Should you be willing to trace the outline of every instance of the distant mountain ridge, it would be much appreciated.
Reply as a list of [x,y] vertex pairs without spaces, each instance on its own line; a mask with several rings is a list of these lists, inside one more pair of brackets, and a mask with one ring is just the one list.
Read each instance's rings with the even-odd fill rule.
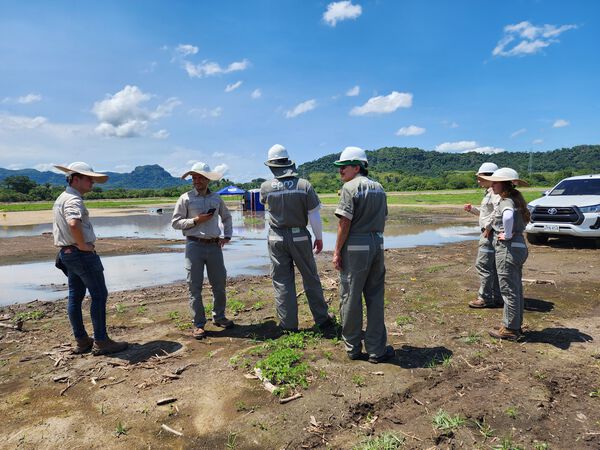
[[[136,167],[132,172],[128,173],[106,172],[110,179],[104,184],[101,185],[103,189],[113,189],[117,188],[132,189],[157,189],[166,188],[188,184],[189,182],[173,176],[160,166],[161,165],[145,165]],[[65,176],[57,173],[47,171],[43,172],[33,169],[12,170],[0,168],[0,181],[7,177],[20,175],[28,177],[39,184],[65,185]]]
[[[438,177],[450,171],[476,171],[483,162],[492,161],[500,167],[511,167],[524,175],[528,172],[530,157],[530,152],[504,152],[490,155],[472,152],[466,153],[443,153],[435,151],[427,151],[417,148],[393,147],[386,147],[366,152],[369,163],[369,168],[377,172],[393,172],[398,171],[406,174],[430,177]],[[565,170],[584,170],[590,173],[600,173],[600,145],[582,145],[574,147],[542,152],[531,152],[532,172],[555,172]],[[303,164],[298,167],[300,175],[305,177],[315,172],[333,173],[337,172],[337,167],[332,164],[339,158],[339,153],[334,153]]]

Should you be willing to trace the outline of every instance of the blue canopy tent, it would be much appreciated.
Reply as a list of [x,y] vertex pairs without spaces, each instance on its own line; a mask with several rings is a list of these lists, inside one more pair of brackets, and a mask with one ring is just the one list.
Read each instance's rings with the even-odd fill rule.
[[217,194],[222,195],[244,195],[246,191],[236,186],[232,185],[230,185],[216,192]]

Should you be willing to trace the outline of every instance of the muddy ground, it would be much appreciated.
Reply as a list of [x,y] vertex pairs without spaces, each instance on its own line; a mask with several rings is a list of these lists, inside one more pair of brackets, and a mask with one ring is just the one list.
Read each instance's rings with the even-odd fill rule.
[[[186,285],[178,284],[110,294],[107,320],[111,337],[131,341],[130,349],[113,357],[75,356],[69,353],[71,342],[64,300],[11,306],[0,309],[7,325],[18,315],[25,320],[22,331],[0,327],[0,448],[227,448],[250,449],[351,448],[389,432],[404,442],[402,448],[509,448],[600,449],[600,250],[570,245],[533,247],[524,270],[526,305],[524,338],[519,342],[501,342],[488,337],[487,330],[501,322],[501,309],[471,310],[465,304],[476,296],[478,281],[472,265],[476,250],[475,241],[450,245],[386,251],[386,322],[390,342],[397,352],[391,363],[374,365],[364,361],[348,361],[338,337],[311,337],[302,351],[308,370],[308,386],[289,390],[283,396],[301,393],[302,397],[283,404],[256,379],[250,377],[254,365],[269,354],[268,340],[279,338],[269,277],[241,277],[228,281],[229,315],[238,325],[230,331],[207,326],[209,337],[201,342],[190,338]],[[337,276],[330,263],[331,253],[317,257],[327,298],[334,313],[338,308]],[[443,411],[462,418],[444,430],[432,423]],[[299,297],[301,325],[309,332],[312,325],[304,294]],[[156,402],[169,396],[177,400],[160,406]],[[162,424],[183,435],[167,431]]]

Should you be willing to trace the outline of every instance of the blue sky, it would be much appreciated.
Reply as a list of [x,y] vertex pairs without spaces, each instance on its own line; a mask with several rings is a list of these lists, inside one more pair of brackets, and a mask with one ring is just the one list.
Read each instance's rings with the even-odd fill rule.
[[98,170],[128,172],[138,165],[158,163],[177,176],[199,160],[226,171],[228,178],[243,181],[270,174],[263,164],[269,146],[282,143],[299,164],[353,145],[372,150],[386,145],[455,152],[541,151],[583,144],[598,144],[600,131],[600,52],[600,3],[593,1],[506,0],[502,1],[353,0],[336,2],[303,0],[202,2],[182,1],[6,1],[0,3],[0,167],[47,169],[52,164],[84,160]]

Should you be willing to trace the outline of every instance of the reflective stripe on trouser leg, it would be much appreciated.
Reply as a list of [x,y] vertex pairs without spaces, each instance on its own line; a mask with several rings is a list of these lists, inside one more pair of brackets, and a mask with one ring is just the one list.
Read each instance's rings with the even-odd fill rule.
[[292,243],[287,247],[294,263],[298,269],[301,275],[304,289],[313,318],[316,324],[320,324],[324,322],[328,319],[328,307],[325,301],[316,263],[312,251],[312,242],[309,233],[306,229],[301,229],[299,234],[292,234]]
[[298,310],[296,297],[295,278],[294,268],[292,259],[287,249],[287,245],[283,238],[270,230],[269,233],[268,248],[271,261],[271,272],[272,282],[275,292],[275,304],[281,328],[290,329],[298,328]]
[[496,263],[501,293],[504,302],[503,319],[503,323],[506,328],[517,330],[521,328],[523,320],[524,304],[522,281],[522,268],[528,256],[527,246],[516,237],[511,241],[499,241],[495,240],[496,258]]
[[185,266],[187,273],[187,281],[190,295],[189,302],[189,306],[193,321],[195,327],[203,328],[206,324],[206,320],[204,308],[202,300],[202,289],[204,277],[204,273],[205,257],[203,253],[203,245],[192,241],[186,242],[185,259]]
[[479,239],[478,252],[475,266],[480,278],[480,285],[478,297],[486,303],[491,303],[500,302],[501,296],[499,289],[499,284],[496,269],[495,253],[493,243],[493,234],[486,238],[482,234]]
[[355,354],[361,351],[363,334],[362,329],[362,295],[364,291],[367,308],[367,332],[364,337],[367,351],[370,355],[379,356],[385,352],[386,334],[383,311],[384,303],[384,286],[385,270],[382,245],[383,239],[374,234],[368,235],[350,235],[342,251],[342,264],[343,268],[340,274],[340,313],[342,325],[342,335],[348,352]]
[[222,248],[217,244],[205,244],[206,260],[205,258],[208,278],[211,285],[213,296],[213,310],[212,312],[213,318],[220,319],[225,318],[226,300],[226,280],[227,274],[224,262]]

